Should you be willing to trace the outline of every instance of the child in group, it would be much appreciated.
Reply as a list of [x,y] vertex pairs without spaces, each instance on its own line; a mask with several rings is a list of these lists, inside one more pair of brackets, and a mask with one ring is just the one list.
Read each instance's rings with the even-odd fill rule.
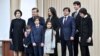
[[47,21],[46,24],[45,36],[44,45],[44,55],[48,56],[46,55],[53,56],[54,56],[55,43],[57,41],[55,39],[56,31],[54,31],[52,25],[51,21]]
[[44,32],[43,28],[44,30],[43,26],[40,25],[40,17],[35,17],[34,20],[35,26],[32,26],[31,38],[33,47],[34,49],[34,56],[43,56],[43,52],[44,40]]
[[31,37],[30,33],[31,31],[31,27],[30,26],[26,26],[25,36],[24,41],[23,43],[25,56],[32,56],[33,54],[33,47],[31,41]]

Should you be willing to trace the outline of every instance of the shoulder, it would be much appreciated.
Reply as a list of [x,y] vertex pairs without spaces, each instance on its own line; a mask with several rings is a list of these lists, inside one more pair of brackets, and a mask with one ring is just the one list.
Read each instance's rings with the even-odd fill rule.
[[74,17],[70,16],[69,17],[70,19],[74,19]]
[[89,14],[87,17],[88,20],[92,20],[91,16]]
[[58,19],[60,20],[64,19],[63,18],[63,16]]
[[32,17],[31,17],[27,20],[32,20]]
[[72,17],[75,13],[74,11],[72,14]]
[[11,22],[15,21],[17,19],[12,19]]
[[40,19],[44,19],[45,18],[40,16],[39,15]]
[[43,29],[43,26],[41,25],[40,24],[39,28]]
[[22,19],[20,20],[24,21],[26,20]]
[[20,21],[25,22],[25,20],[24,19],[20,19]]
[[64,18],[62,17],[64,16],[60,17],[60,19]]

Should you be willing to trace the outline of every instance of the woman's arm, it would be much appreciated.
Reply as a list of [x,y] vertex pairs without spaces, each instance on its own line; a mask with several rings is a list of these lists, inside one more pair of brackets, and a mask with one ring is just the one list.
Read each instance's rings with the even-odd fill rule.
[[12,39],[13,37],[13,21],[12,19],[10,26],[10,34],[9,38]]

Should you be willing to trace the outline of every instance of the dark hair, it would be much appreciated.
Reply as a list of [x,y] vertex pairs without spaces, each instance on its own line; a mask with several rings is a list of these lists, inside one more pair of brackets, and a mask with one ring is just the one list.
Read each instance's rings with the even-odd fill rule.
[[[53,7],[51,7],[49,8],[53,16],[57,18],[57,16],[56,9]],[[51,16],[49,15],[48,15],[49,17]]]
[[81,8],[81,5],[80,1],[74,1],[73,4],[79,5]]
[[83,13],[84,15],[88,14],[86,8],[81,8],[79,11],[79,13]]
[[31,29],[31,26],[27,25],[26,28],[27,29]]
[[70,8],[69,7],[65,7],[63,10],[64,12],[67,8],[68,12],[70,12]]
[[[52,25],[52,24],[51,20],[47,20],[46,23],[45,27],[46,27],[47,30],[47,25],[50,21],[51,25]],[[51,29],[53,29],[53,26],[51,26]]]
[[40,22],[40,18],[41,17],[37,16],[35,17],[34,18],[34,22],[35,22],[37,18]]
[[15,17],[18,11],[19,12],[21,17],[22,15],[22,11],[18,9],[17,10],[16,9],[14,13]]
[[37,10],[37,12],[39,12],[38,8],[32,8],[32,10]]

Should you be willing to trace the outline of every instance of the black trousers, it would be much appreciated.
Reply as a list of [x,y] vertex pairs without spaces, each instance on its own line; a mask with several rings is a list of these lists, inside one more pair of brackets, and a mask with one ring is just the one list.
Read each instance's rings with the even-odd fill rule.
[[36,46],[32,48],[34,48],[34,56],[43,56],[43,47],[40,46]]
[[54,56],[54,54],[49,54],[49,56]]
[[81,52],[81,56],[90,56],[90,54],[88,46],[80,46]]
[[74,56],[78,56],[78,49],[79,37],[79,33],[77,33],[75,34],[74,45]]
[[54,50],[54,56],[58,56],[57,45],[57,41],[56,43],[55,47],[56,46]]
[[66,46],[68,46],[69,56],[73,56],[74,51],[73,48],[72,41],[68,40],[67,41],[65,40],[61,40],[61,44],[62,52],[62,56],[66,56]]
[[35,56],[31,53],[25,53],[25,56]]

